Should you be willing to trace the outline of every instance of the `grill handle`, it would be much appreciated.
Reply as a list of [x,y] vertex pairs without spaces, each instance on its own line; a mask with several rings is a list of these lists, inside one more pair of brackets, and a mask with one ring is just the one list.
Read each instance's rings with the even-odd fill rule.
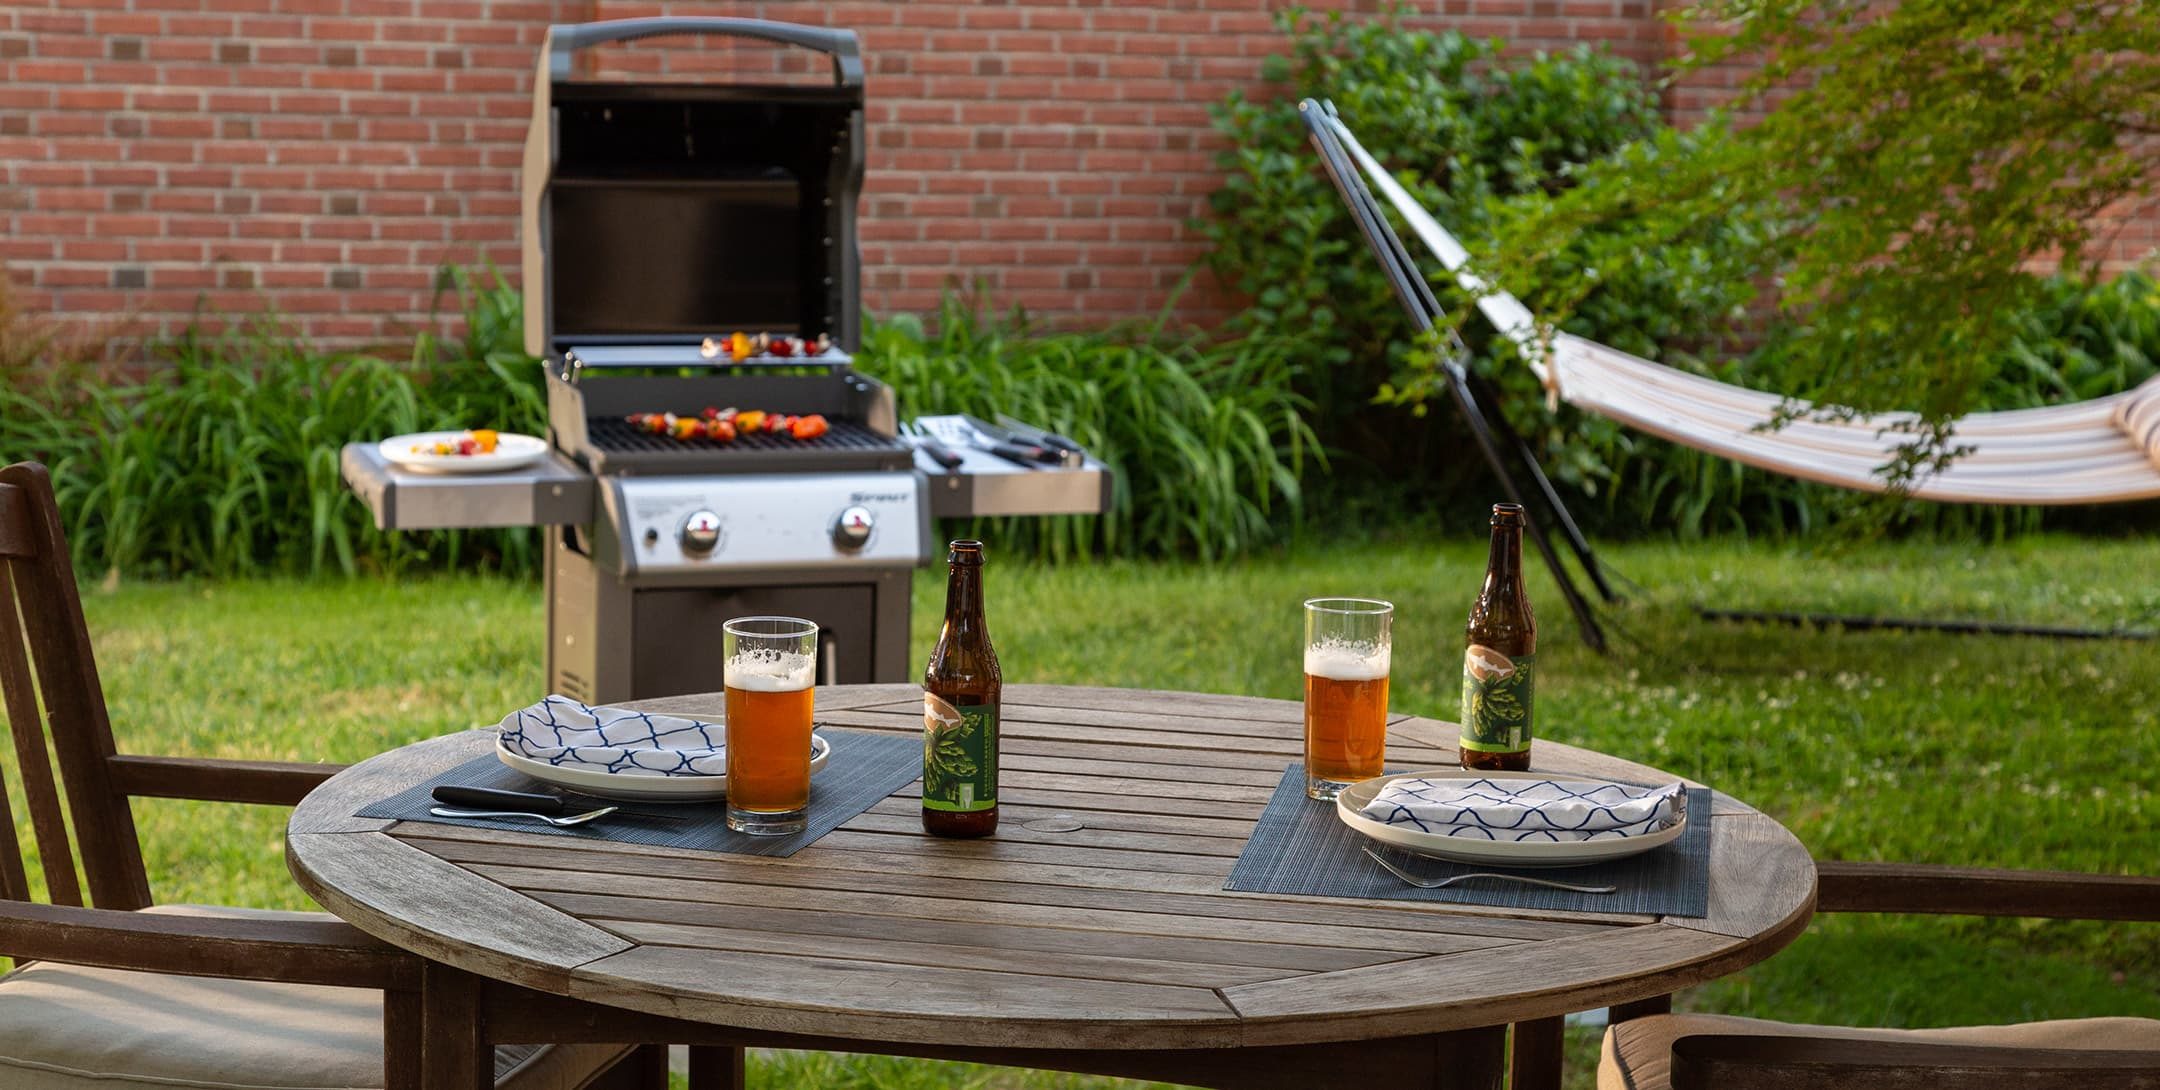
[[568,81],[573,73],[572,57],[576,51],[605,43],[669,35],[711,35],[758,39],[806,48],[831,56],[836,87],[855,88],[863,84],[863,70],[857,36],[851,31],[764,20],[723,17],[650,17],[551,26],[548,36],[549,74],[554,81]]

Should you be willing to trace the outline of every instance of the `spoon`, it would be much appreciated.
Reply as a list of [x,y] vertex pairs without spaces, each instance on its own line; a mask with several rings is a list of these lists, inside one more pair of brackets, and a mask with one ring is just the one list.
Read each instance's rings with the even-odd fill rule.
[[1575,884],[1516,875],[1486,872],[1466,873],[1443,879],[1433,879],[1417,877],[1398,868],[1368,847],[1363,852],[1386,870],[1407,883],[1420,888],[1435,889],[1474,879],[1491,879],[1516,882],[1588,894],[1607,894],[1615,892],[1617,887],[1612,885],[1598,886]]

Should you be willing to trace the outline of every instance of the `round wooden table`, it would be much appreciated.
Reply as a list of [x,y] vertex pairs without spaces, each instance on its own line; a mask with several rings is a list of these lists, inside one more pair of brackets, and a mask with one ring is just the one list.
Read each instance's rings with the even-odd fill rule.
[[[951,1057],[1228,1087],[1340,1085],[1498,1086],[1512,1022],[1517,1024],[1518,1086],[1556,1079],[1560,1014],[1651,999],[1765,959],[1806,928],[1815,900],[1814,866],[1804,847],[1776,821],[1723,794],[1714,796],[1709,915],[1696,919],[1226,892],[1222,885],[1286,764],[1301,758],[1301,706],[1262,698],[1019,684],[1005,690],[1000,829],[990,840],[949,842],[920,834],[916,782],[789,858],[765,858],[356,817],[354,811],[488,750],[493,736],[480,730],[412,745],[338,774],[296,808],[288,830],[288,864],[301,885],[332,913],[431,962],[422,1000],[428,1087],[484,1085],[484,1046],[534,1040],[612,1040],[818,1048]],[[879,684],[818,690],[819,721],[850,729],[920,733],[919,688]],[[1454,765],[1452,724],[1400,715],[1388,728],[1391,766]],[[1635,780],[1667,774],[1579,748],[1539,741],[1539,770]],[[636,703],[642,709],[720,717],[718,693]]]

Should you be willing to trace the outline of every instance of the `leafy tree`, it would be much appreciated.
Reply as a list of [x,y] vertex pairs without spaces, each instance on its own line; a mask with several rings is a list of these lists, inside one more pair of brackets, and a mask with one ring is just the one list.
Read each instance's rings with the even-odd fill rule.
[[[1785,322],[1776,343],[1789,393],[1828,403],[1827,416],[1900,408],[1918,411],[1887,474],[1904,482],[1958,455],[1954,420],[1983,404],[2002,367],[2017,365],[2018,315],[2045,304],[2046,283],[2023,272],[2034,261],[2056,261],[2066,273],[2092,261],[2098,212],[2151,191],[2160,167],[2160,14],[2149,0],[1899,0],[1697,0],[1675,14],[1691,30],[1680,71],[1731,61],[1756,64],[1728,111],[1691,135],[1660,131],[1575,173],[1575,186],[1540,200],[1514,202],[1501,246],[1502,268],[1544,267],[1589,225],[1631,238],[1607,263],[1658,252],[1743,206],[1771,210],[1753,272],[1776,293]],[[1584,296],[1603,268],[1573,269],[1573,295]],[[1732,126],[1731,115],[1767,110],[1756,125]],[[1547,283],[1548,298],[1571,290]]]

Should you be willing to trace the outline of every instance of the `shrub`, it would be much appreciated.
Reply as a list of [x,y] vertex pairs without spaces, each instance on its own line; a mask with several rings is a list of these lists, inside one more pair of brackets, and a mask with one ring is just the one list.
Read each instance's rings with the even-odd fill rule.
[[[316,352],[266,318],[212,336],[190,331],[150,351],[160,366],[134,379],[52,364],[38,378],[0,385],[0,463],[34,457],[51,465],[79,570],[149,574],[355,571],[423,566],[484,567],[527,573],[537,566],[537,536],[527,529],[421,533],[380,531],[340,480],[339,449],[347,441],[423,430],[485,426],[538,434],[547,427],[540,366],[521,349],[520,295],[495,277],[483,286],[463,270],[447,269],[438,286],[462,304],[464,335],[451,343],[424,333],[403,363],[368,354]],[[1289,377],[1288,353],[1257,340],[1212,343],[1166,334],[1162,321],[1112,332],[1032,334],[1021,321],[991,321],[956,299],[946,300],[933,336],[912,316],[874,323],[858,365],[894,384],[905,412],[1009,412],[1075,438],[1114,468],[1112,508],[1101,518],[1008,519],[986,528],[1009,547],[1061,558],[1095,552],[1230,555],[1256,547],[1296,521],[1305,468],[1324,462]]]
[[48,362],[40,376],[0,387],[0,462],[34,458],[49,463],[79,571],[154,574],[352,571],[422,565],[534,568],[536,539],[529,531],[379,532],[363,505],[345,491],[338,467],[339,447],[352,438],[484,425],[529,432],[544,428],[544,402],[528,359],[502,347],[502,322],[516,323],[516,293],[499,282],[482,289],[465,272],[446,270],[440,287],[461,301],[468,335],[453,346],[423,336],[405,364],[363,354],[318,352],[293,339],[273,318],[243,322],[213,337],[191,330],[149,351],[159,365],[137,377]]
[[[1660,128],[1656,99],[1632,64],[1583,48],[1558,56],[1504,57],[1498,43],[1403,28],[1393,17],[1363,23],[1291,9],[1279,17],[1293,50],[1265,70],[1277,85],[1263,101],[1234,90],[1213,113],[1230,146],[1218,159],[1225,175],[1205,230],[1215,273],[1253,301],[1237,322],[1242,331],[1289,347],[1306,364],[1299,385],[1316,401],[1321,436],[1382,467],[1376,477],[1422,479],[1432,485],[1414,506],[1450,498],[1450,487],[1490,495],[1481,475],[1402,471],[1475,462],[1466,432],[1423,417],[1422,402],[1441,393],[1411,344],[1408,322],[1338,196],[1320,172],[1294,104],[1306,95],[1331,100],[1371,153],[1475,250],[1518,201],[1568,186],[1570,172]],[[1540,283],[1579,284],[1574,269],[1611,267],[1592,289],[1567,299],[1570,329],[1655,358],[1665,345],[1697,341],[1720,327],[1749,292],[1747,280],[1727,274],[1751,236],[1738,227],[1707,231],[1680,252],[1648,256],[1616,253],[1608,238],[1588,233],[1517,278],[1532,308],[1557,309],[1558,301],[1534,290]],[[1511,396],[1516,422],[1537,444],[1557,479],[1587,492],[1609,473],[1591,445],[1544,413],[1531,375],[1509,362],[1479,361]],[[1444,276],[1434,287],[1452,311],[1468,308]],[[1373,409],[1382,396],[1420,406],[1416,414]],[[1484,327],[1472,321],[1464,331],[1482,344]]]

